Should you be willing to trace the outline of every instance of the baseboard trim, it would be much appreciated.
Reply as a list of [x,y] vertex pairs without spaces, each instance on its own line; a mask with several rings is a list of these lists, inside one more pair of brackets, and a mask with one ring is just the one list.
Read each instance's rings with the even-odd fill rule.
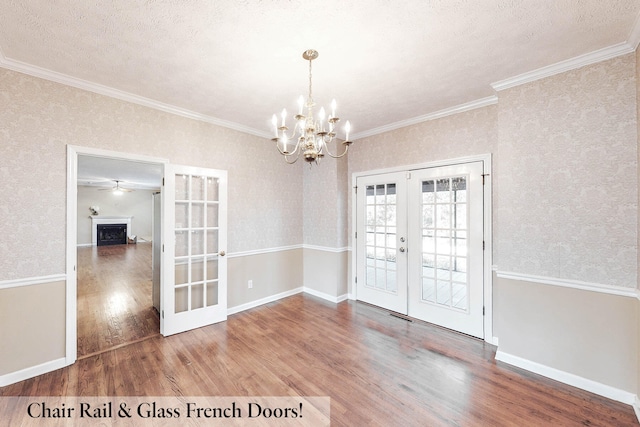
[[227,315],[231,315],[263,305],[272,302],[303,292],[304,287],[299,287],[294,289],[280,293],[247,303],[243,304],[233,307],[227,309]]
[[78,244],[75,246],[80,247],[90,247],[95,246],[91,243],[80,243],[82,244]]
[[637,418],[640,423],[640,400],[637,395],[636,395],[634,399],[633,405],[632,405]]
[[516,356],[497,350],[495,358],[497,360],[515,366],[574,387],[579,388],[604,397],[630,405],[634,405],[637,401],[637,397],[632,393],[582,377],[544,365]]
[[41,284],[57,282],[64,281],[67,279],[66,274],[56,274],[54,275],[42,276],[11,280],[0,281],[0,290],[4,289],[27,286]]
[[347,298],[347,294],[345,294],[337,296],[333,296],[329,294],[312,289],[307,287],[303,287],[303,292],[320,298],[334,303],[338,303],[346,300]]
[[15,383],[29,379],[67,366],[66,358],[62,358],[47,362],[31,367],[0,376],[0,387],[4,387]]

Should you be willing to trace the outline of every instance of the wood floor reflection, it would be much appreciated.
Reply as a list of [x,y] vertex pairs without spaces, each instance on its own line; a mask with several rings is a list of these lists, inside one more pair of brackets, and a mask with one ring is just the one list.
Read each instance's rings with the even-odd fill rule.
[[300,294],[233,315],[225,322],[168,337],[159,336],[80,360],[72,366],[0,389],[0,395],[40,396],[44,395],[75,396],[329,396],[331,400],[331,425],[338,426],[577,426],[584,425],[615,426],[638,425],[631,407],[495,361],[495,347],[479,340],[418,321],[410,322],[391,316],[382,309],[350,301],[334,304],[309,295]]
[[136,244],[78,248],[77,302],[78,306],[78,358],[98,353],[147,338],[159,334],[159,317],[152,305],[151,295],[152,277],[151,255],[152,243],[140,243]]

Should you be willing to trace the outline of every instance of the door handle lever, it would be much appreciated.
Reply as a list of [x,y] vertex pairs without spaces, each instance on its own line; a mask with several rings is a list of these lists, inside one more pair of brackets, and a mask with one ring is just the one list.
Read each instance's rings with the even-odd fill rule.
[[405,248],[404,247],[400,247],[399,250],[399,251],[404,253],[405,252]]

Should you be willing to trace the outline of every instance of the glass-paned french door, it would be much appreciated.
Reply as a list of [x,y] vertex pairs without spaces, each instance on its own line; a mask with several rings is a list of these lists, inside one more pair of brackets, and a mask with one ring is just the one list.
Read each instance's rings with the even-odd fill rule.
[[162,334],[169,335],[226,320],[227,314],[226,253],[226,224],[227,172],[223,171],[183,166],[171,165],[165,174],[167,199],[165,206],[165,269],[163,273],[163,299],[162,314],[164,318]]
[[358,299],[397,312],[407,314],[407,279],[405,243],[407,223],[406,212],[402,206],[406,206],[406,173],[395,173],[382,176],[364,177],[358,179],[358,210],[361,214],[358,219],[358,282],[357,295]]
[[475,162],[403,172],[361,177],[357,179],[357,299],[478,337],[483,337],[483,209],[482,162]]

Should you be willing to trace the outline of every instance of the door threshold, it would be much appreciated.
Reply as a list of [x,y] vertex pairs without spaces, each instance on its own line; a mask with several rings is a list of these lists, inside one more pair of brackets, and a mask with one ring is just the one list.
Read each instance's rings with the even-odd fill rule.
[[400,313],[394,312],[390,312],[389,314],[394,317],[399,318],[406,321],[411,322],[413,322],[413,319],[412,319],[407,316]]

